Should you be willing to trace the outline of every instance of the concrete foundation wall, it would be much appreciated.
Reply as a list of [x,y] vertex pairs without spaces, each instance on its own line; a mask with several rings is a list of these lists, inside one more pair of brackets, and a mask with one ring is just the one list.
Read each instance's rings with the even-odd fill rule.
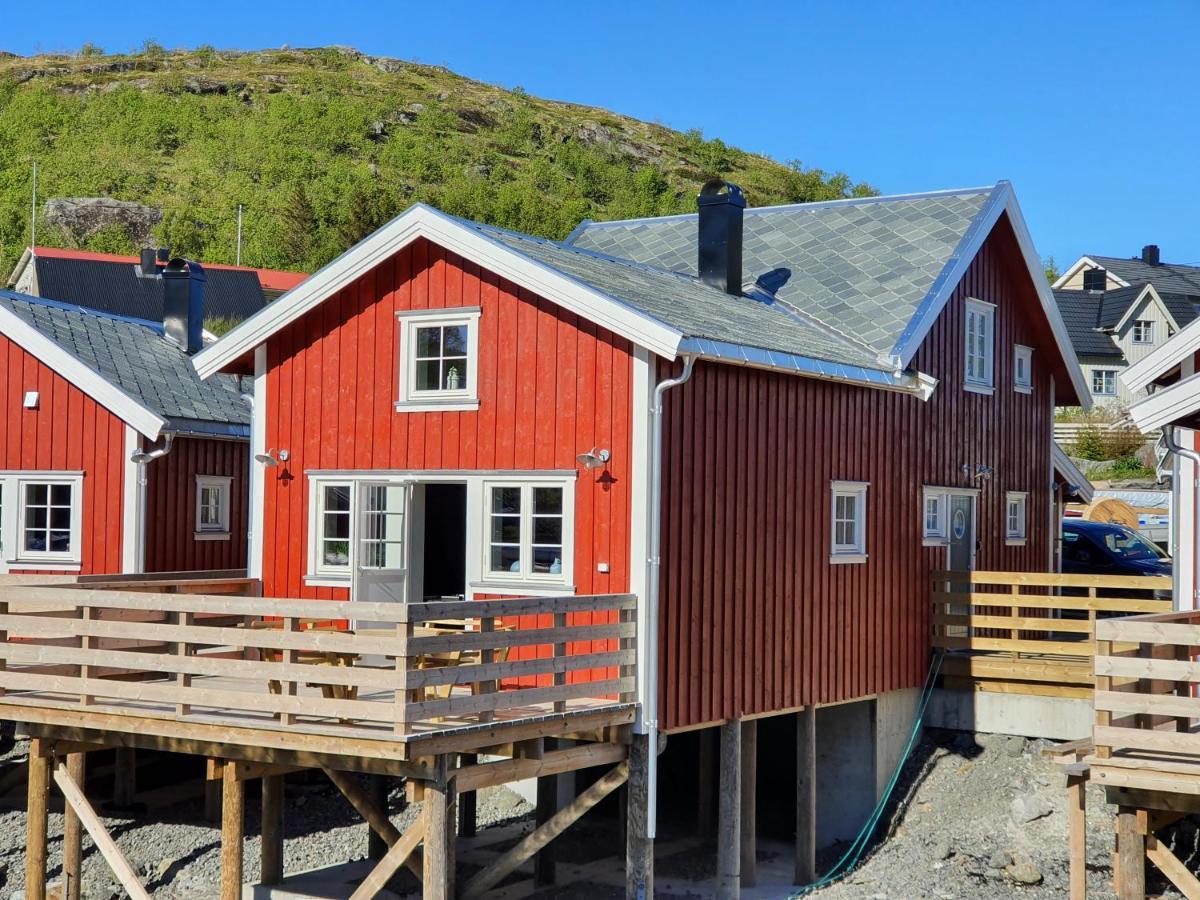
[[1091,701],[1081,698],[1048,697],[981,691],[968,691],[937,689],[932,696],[926,717],[926,726],[971,732],[1005,734],[1062,740],[1075,740],[1090,735],[1094,717]]

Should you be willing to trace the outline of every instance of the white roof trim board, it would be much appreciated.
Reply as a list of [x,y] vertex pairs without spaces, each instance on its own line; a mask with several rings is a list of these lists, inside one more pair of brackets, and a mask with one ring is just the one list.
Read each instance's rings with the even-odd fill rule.
[[1195,413],[1200,407],[1200,374],[1195,374],[1163,389],[1158,390],[1129,407],[1129,416],[1140,431],[1145,433],[1171,425],[1179,420]]
[[1043,268],[1011,184],[1006,181],[1001,181],[941,272],[892,351],[902,367],[907,366],[932,328],[971,263],[976,257],[1002,213],[1007,213],[1056,344],[1080,403],[1086,410],[1091,404],[1091,395],[1051,288],[1046,281]]
[[1090,503],[1094,497],[1095,489],[1084,473],[1080,470],[1058,443],[1054,442],[1052,446],[1052,460],[1055,471],[1070,485],[1085,503]]
[[1130,284],[1105,267],[1096,262],[1087,256],[1081,256],[1051,287],[1056,290],[1061,288],[1083,268],[1097,268],[1104,269],[1107,277],[1117,283],[1119,287],[1129,287]]
[[1149,293],[1153,302],[1178,333],[1179,325],[1175,318],[1162,301],[1153,285],[1148,283],[1131,304],[1114,328],[1114,332],[1119,332],[1133,316],[1144,298]]
[[1131,392],[1137,392],[1145,388],[1159,376],[1171,370],[1200,350],[1200,318],[1198,318],[1177,331],[1176,335],[1141,359],[1121,372],[1118,377],[1123,386]]
[[167,421],[143,405],[10,310],[0,305],[0,333],[37,358],[54,371],[150,440],[156,440]]

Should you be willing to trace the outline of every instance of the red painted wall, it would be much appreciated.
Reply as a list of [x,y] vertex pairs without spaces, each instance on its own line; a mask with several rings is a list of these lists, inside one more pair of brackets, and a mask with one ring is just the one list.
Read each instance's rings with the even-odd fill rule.
[[[123,422],[7,338],[0,336],[0,397],[4,401],[3,426],[0,430],[0,470],[83,471],[83,484],[81,542],[82,574],[120,572],[121,568],[121,526],[123,514],[122,469],[125,426]],[[23,409],[24,393],[35,390],[41,394],[38,410]],[[37,570],[13,568],[11,572],[28,572]]]
[[[946,566],[945,548],[922,548],[922,485],[975,487],[961,472],[962,463],[991,465],[996,473],[983,485],[977,512],[979,569],[1046,570],[1051,566],[1048,530],[1052,417],[1049,373],[1057,354],[1007,221],[1002,219],[913,360],[915,368],[941,379],[932,400],[782,374],[714,364],[698,364],[691,382],[667,394],[665,425],[660,652],[662,726],[672,728],[820,702],[838,701],[921,684],[929,664],[929,572]],[[867,563],[829,565],[831,480],[868,481]],[[964,298],[969,296],[997,304],[994,397],[963,391]],[[1008,490],[1029,491],[1026,546],[1005,547],[1004,499]],[[1012,344],[1034,346],[1034,393],[1021,395],[1012,389]]]
[[[624,592],[629,584],[629,487],[632,350],[630,343],[422,239],[389,259],[268,341],[266,446],[290,450],[289,462],[266,473],[263,577],[266,596],[344,599],[346,589],[306,586],[308,518],[308,469],[575,470],[577,454],[598,445],[612,449],[608,478],[580,472],[575,493],[575,581],[577,594]],[[397,412],[399,360],[397,310],[479,306],[479,410],[462,412]],[[595,572],[601,560],[611,566],[608,574]]]
[[[198,571],[245,568],[247,559],[249,443],[244,441],[180,437],[176,439],[170,453],[147,466],[145,567],[146,572]],[[230,538],[223,541],[195,540],[196,496],[195,479],[197,475],[232,476],[230,504]]]

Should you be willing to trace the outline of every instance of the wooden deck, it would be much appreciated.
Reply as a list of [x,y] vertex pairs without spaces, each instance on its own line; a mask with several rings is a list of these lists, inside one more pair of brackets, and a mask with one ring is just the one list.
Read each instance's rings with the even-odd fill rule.
[[944,686],[958,689],[1090,699],[1095,683],[1092,666],[1097,647],[1097,626],[1111,618],[1143,613],[1170,612],[1170,577],[1131,577],[976,571],[934,573],[932,600],[933,648],[945,652],[941,668]]

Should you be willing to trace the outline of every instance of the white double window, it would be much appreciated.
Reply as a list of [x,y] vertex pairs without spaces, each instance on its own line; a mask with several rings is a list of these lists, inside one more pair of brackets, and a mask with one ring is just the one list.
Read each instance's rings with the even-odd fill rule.
[[487,510],[487,535],[484,544],[484,574],[488,580],[507,580],[564,582],[568,567],[570,508],[572,504],[571,492],[560,484],[533,484],[486,482],[484,494]]
[[1135,320],[1132,329],[1132,342],[1136,344],[1150,344],[1154,343],[1154,324],[1153,320]]
[[1007,492],[1006,497],[1006,544],[1011,545],[1025,545],[1027,537],[1027,506],[1028,494],[1024,492]]
[[866,530],[867,482],[835,481],[831,483],[831,537],[830,562],[835,564],[844,563],[860,563],[866,561]]
[[195,536],[196,540],[221,540],[228,539],[230,535],[230,511],[232,476],[196,475],[196,505]]
[[994,388],[994,336],[995,308],[994,304],[968,297],[966,303],[964,344],[965,356],[964,386],[966,390],[991,394]]
[[481,313],[478,307],[452,309],[412,310],[397,312],[400,335],[400,392],[396,404],[396,410],[413,409],[435,411],[473,410],[478,408],[478,325]]
[[1092,372],[1092,393],[1097,396],[1115,396],[1116,392],[1116,383],[1117,371],[1109,369],[1094,369]]
[[81,562],[82,498],[82,472],[0,472],[0,549],[5,566],[12,567],[27,564],[31,567],[77,569]]

